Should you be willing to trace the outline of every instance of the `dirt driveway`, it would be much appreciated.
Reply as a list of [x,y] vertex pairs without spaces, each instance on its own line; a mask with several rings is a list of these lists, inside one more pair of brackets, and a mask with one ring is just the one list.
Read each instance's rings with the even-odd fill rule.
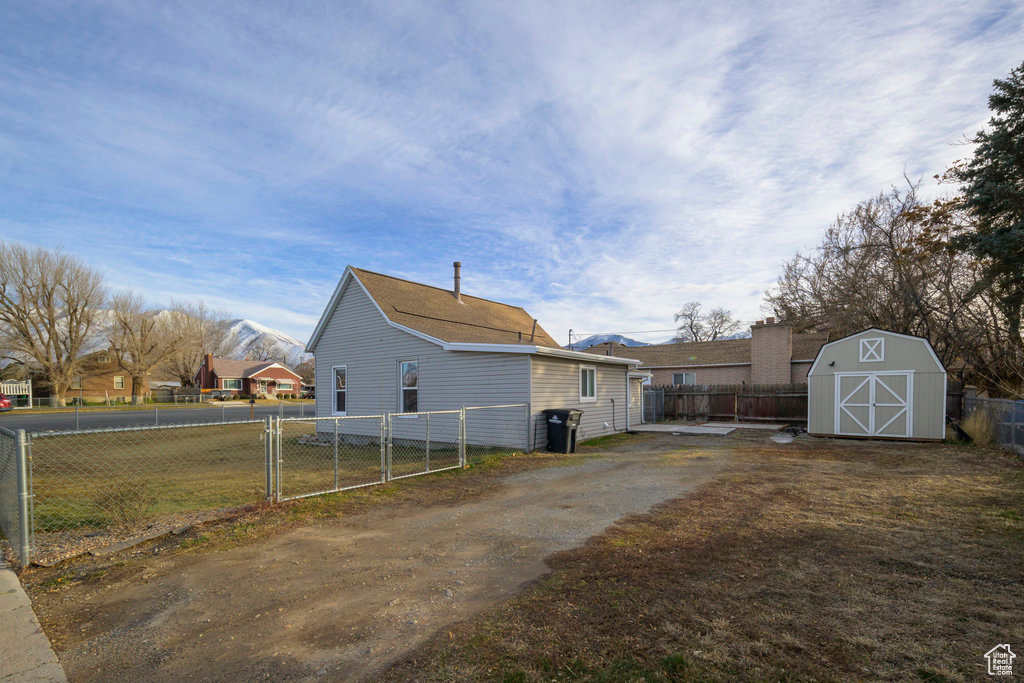
[[625,516],[645,512],[663,501],[678,498],[712,480],[728,463],[725,455],[700,455],[698,450],[662,450],[654,452],[615,452],[502,477],[488,494],[458,504],[381,506],[359,515],[308,524],[263,541],[230,550],[156,559],[147,563],[144,572],[119,581],[103,581],[52,600],[40,599],[36,605],[71,680],[194,680],[299,679],[326,676],[336,679],[365,679],[442,630],[513,594],[519,587],[549,571],[543,559],[554,552],[576,547]]

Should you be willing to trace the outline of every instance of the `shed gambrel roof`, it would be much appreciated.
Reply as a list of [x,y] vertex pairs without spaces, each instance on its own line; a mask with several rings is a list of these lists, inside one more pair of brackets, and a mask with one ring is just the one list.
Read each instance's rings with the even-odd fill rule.
[[938,371],[946,374],[946,368],[936,354],[929,340],[924,337],[896,332],[880,328],[872,327],[839,338],[822,345],[817,354],[811,367],[808,371],[808,376],[815,374],[818,368],[818,362],[825,348],[848,342],[853,339],[868,333],[890,335],[896,337],[920,342],[927,352],[929,357],[935,365]]

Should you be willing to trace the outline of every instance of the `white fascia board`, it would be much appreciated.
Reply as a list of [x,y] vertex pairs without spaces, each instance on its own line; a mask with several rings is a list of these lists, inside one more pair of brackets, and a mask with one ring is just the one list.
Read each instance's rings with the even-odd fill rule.
[[349,280],[356,283],[383,318],[390,326],[427,341],[445,347],[445,342],[403,325],[394,322],[388,317],[349,266],[345,271],[336,288],[309,341],[306,346],[306,353],[315,353],[314,349],[329,319],[333,313]]
[[643,379],[648,379],[652,377],[652,373],[648,372],[640,371],[630,371],[628,374],[630,378]]
[[563,349],[557,349],[546,347],[535,347],[537,355],[547,355],[586,361],[592,363],[599,363],[629,365],[639,365],[640,361],[636,359],[631,359],[622,357],[591,354],[583,352],[571,351]]
[[672,365],[652,366],[642,365],[643,369],[692,369],[711,368],[722,367],[745,366],[751,365],[751,362],[743,362],[739,363],[720,363],[712,364],[690,365],[680,365],[678,364]]

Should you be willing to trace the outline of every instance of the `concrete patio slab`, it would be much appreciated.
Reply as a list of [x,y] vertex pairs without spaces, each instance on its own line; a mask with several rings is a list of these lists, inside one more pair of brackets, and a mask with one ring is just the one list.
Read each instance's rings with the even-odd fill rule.
[[755,430],[778,431],[784,428],[787,425],[781,424],[755,423],[735,422],[708,422],[702,424],[702,426],[711,427],[730,427],[736,429],[750,429]]
[[636,426],[632,428],[639,432],[652,432],[694,435],[726,435],[735,430],[732,426],[700,425],[646,424]]

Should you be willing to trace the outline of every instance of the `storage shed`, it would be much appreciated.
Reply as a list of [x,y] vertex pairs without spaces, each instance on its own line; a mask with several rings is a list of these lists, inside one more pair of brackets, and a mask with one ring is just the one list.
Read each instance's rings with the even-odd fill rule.
[[926,338],[872,328],[825,344],[821,347],[808,374],[808,431],[811,435],[926,440],[941,440],[945,437],[946,371]]

